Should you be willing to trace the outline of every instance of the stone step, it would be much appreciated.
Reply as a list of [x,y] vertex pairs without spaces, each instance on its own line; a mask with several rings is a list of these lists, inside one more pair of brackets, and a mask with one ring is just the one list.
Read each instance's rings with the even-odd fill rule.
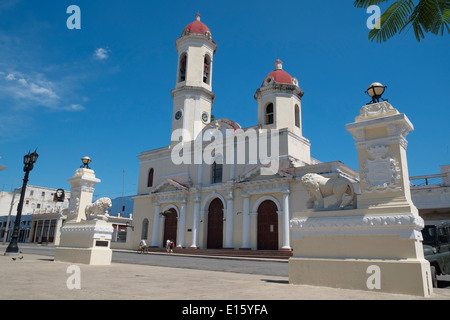
[[[224,249],[203,249],[181,248],[175,248],[173,253],[181,254],[194,255],[198,255],[230,257],[247,257],[254,258],[277,259],[289,259],[292,255],[292,251],[278,250],[246,250]],[[166,248],[149,248],[148,252],[166,252]]]

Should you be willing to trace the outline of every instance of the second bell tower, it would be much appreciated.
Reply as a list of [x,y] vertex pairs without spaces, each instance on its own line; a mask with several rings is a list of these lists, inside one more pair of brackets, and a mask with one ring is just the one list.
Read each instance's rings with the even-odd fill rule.
[[211,116],[212,104],[216,95],[212,92],[212,81],[213,57],[216,51],[217,45],[212,39],[211,33],[208,27],[200,21],[200,14],[196,14],[196,20],[185,27],[180,38],[176,39],[176,48],[178,52],[178,60],[176,86],[172,92],[173,104],[172,133],[178,129],[183,129],[182,138],[183,143],[194,140],[204,127],[211,122]]

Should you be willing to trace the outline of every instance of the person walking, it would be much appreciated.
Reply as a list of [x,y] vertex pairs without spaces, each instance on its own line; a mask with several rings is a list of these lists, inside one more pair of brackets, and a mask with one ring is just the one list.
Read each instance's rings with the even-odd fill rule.
[[166,244],[166,252],[169,253],[170,253],[170,250],[171,240],[167,239]]
[[173,250],[175,246],[175,244],[173,240],[171,240],[170,243],[170,253],[173,253]]

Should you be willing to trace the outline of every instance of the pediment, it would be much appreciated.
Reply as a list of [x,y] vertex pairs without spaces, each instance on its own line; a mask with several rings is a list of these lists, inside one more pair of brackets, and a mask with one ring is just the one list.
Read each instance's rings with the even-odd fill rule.
[[166,178],[162,180],[159,184],[155,186],[152,192],[155,193],[165,192],[180,191],[186,191],[189,189],[189,185],[183,184],[175,180]]

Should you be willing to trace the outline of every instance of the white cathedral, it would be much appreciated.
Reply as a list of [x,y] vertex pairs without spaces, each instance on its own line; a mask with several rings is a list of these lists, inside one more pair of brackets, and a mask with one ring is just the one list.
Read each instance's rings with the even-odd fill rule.
[[133,231],[131,246],[136,249],[141,239],[146,239],[149,246],[164,247],[166,240],[173,240],[179,248],[219,249],[292,250],[289,223],[294,213],[307,210],[309,195],[301,183],[301,177],[308,173],[317,173],[327,177],[344,177],[356,185],[358,172],[338,161],[323,163],[311,157],[309,140],[303,137],[301,115],[301,100],[304,93],[299,86],[298,80],[284,71],[281,60],[276,60],[274,68],[263,80],[254,97],[257,103],[257,122],[254,127],[243,128],[235,121],[228,119],[212,119],[211,112],[215,97],[212,88],[214,57],[217,45],[210,31],[197,14],[196,20],[185,27],[180,38],[176,40],[178,62],[176,87],[171,92],[173,100],[172,129],[171,144],[165,147],[143,152],[138,157],[140,161],[138,192],[134,199]]

